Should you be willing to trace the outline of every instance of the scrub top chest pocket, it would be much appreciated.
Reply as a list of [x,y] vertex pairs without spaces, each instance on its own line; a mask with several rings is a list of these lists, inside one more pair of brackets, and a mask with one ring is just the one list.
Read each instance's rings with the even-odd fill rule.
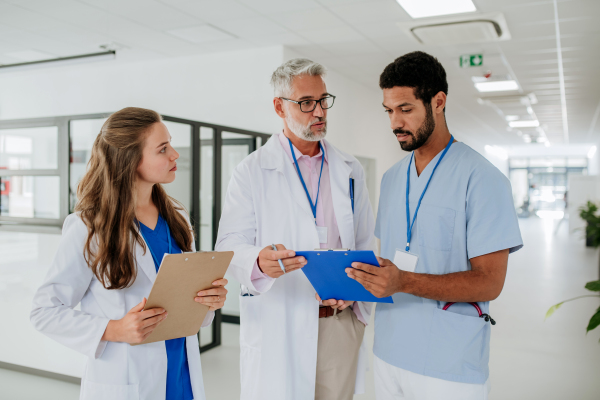
[[418,224],[419,246],[434,250],[443,251],[450,251],[452,248],[456,214],[455,210],[448,208],[422,204],[418,217]]

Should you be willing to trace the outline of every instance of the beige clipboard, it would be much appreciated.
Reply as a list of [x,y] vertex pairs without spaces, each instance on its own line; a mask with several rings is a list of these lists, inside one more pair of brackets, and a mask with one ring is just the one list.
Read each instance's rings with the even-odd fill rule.
[[154,331],[140,344],[144,344],[166,340],[190,336],[197,334],[208,311],[208,306],[198,303],[194,299],[199,291],[215,287],[211,284],[216,280],[223,278],[233,257],[233,251],[227,252],[204,252],[173,254],[165,254],[144,309],[163,308],[168,312],[168,317],[158,325]]

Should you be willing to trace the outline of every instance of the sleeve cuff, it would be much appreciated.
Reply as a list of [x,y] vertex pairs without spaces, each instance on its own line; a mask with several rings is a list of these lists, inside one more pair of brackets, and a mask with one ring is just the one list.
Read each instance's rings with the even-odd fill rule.
[[206,327],[210,325],[211,325],[212,322],[214,318],[215,312],[213,311],[209,311],[206,315],[201,325],[201,327]]
[[93,356],[94,359],[97,359],[101,357],[108,343],[108,341],[102,340],[108,324],[111,321],[107,318],[103,319],[100,323],[100,328],[98,331],[100,332],[99,337],[95,338],[94,342],[92,343],[97,343]]
[[255,289],[258,293],[262,293],[268,291],[274,283],[275,279],[270,277],[262,272],[259,267],[257,261],[255,261],[251,275],[251,282]]

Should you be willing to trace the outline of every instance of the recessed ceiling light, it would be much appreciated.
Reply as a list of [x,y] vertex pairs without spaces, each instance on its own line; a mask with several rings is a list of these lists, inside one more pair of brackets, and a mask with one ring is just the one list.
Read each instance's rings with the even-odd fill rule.
[[504,81],[491,81],[474,83],[476,88],[479,92],[486,92],[507,91],[511,91],[518,90],[518,85],[516,81],[512,80],[508,80]]
[[472,12],[476,11],[476,7],[471,0],[397,0],[401,7],[413,18],[420,18],[444,15]]
[[509,122],[509,126],[513,128],[532,128],[539,127],[539,124],[540,125],[538,120],[520,120],[516,121],[513,121]]
[[505,118],[506,121],[514,121],[519,120],[520,117],[517,115],[506,115]]

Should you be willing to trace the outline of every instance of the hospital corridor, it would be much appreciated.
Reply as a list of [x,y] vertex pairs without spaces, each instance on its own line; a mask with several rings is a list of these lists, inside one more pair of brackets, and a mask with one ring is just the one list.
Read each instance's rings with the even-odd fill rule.
[[598,400],[600,396],[600,27],[599,0],[0,0],[0,309],[0,400]]

